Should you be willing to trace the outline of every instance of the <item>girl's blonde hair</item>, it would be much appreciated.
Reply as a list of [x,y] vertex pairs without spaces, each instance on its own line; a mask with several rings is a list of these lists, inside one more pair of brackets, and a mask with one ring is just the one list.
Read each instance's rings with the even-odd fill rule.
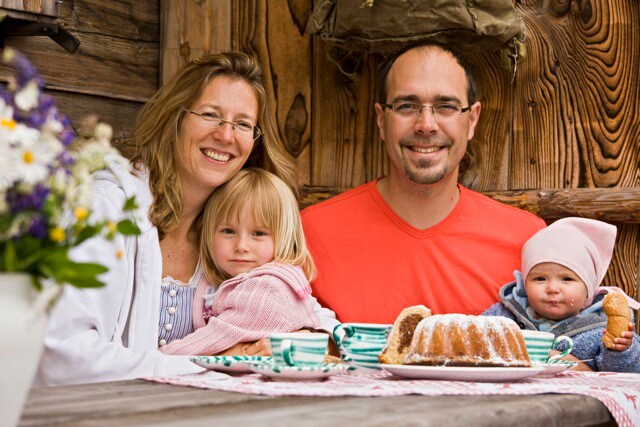
[[199,99],[207,85],[216,77],[223,76],[247,82],[253,89],[258,99],[259,111],[257,126],[262,130],[263,135],[255,141],[253,150],[245,165],[265,168],[281,178],[293,191],[297,192],[295,168],[278,134],[266,93],[262,67],[255,58],[240,52],[224,52],[205,56],[189,63],[168,82],[160,88],[141,110],[132,137],[132,144],[124,147],[123,151],[137,168],[145,167],[149,174],[149,183],[154,200],[149,213],[150,220],[157,227],[161,237],[178,226],[179,218],[183,208],[183,199],[175,154],[179,128],[185,114],[185,109],[189,109]]
[[257,168],[248,168],[242,170],[230,180],[218,188],[209,199],[202,218],[202,232],[200,254],[202,266],[209,282],[218,284],[232,277],[217,265],[213,257],[213,237],[217,227],[222,223],[238,220],[243,209],[247,206],[253,213],[255,222],[262,224],[270,229],[273,234],[275,250],[274,261],[301,267],[310,282],[315,276],[316,272],[314,263],[306,245],[297,200],[290,188],[277,176],[265,170]]

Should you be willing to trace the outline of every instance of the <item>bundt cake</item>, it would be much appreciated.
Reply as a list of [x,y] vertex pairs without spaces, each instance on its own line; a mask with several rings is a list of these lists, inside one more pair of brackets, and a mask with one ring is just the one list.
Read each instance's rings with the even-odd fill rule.
[[526,348],[523,336],[517,324],[513,321],[505,317],[483,316],[470,316],[459,314],[447,314],[445,315],[435,315],[425,318],[417,326],[404,362],[405,364],[418,365],[445,366],[485,366],[508,367],[532,367]]
[[408,351],[415,330],[418,324],[425,318],[431,316],[431,311],[423,305],[409,307],[404,309],[397,318],[391,331],[386,345],[379,357],[380,363],[387,364],[402,364]]

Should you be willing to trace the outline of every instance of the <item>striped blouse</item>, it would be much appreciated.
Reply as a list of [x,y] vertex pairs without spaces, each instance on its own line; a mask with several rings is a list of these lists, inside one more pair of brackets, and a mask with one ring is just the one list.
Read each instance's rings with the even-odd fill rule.
[[176,339],[180,339],[194,331],[192,311],[192,304],[197,284],[200,278],[203,273],[198,264],[195,272],[187,284],[169,276],[163,277],[161,288],[161,297],[159,323],[159,330],[158,345],[162,346]]

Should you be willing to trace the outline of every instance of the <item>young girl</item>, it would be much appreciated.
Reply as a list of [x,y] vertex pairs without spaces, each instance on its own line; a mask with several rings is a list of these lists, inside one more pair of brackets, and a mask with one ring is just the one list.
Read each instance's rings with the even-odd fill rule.
[[[500,291],[500,302],[493,305],[482,314],[487,315],[498,315],[508,317],[518,322],[522,329],[537,330],[570,336],[575,344],[571,354],[578,360],[582,360],[593,371],[640,372],[640,337],[634,333],[634,325],[630,322],[626,331],[616,338],[613,350],[606,349],[601,339],[608,320],[602,308],[602,301],[606,292],[623,292],[618,288],[600,286],[612,257],[617,227],[599,221],[580,218],[564,218],[537,233],[526,242],[522,250],[522,273],[514,272],[516,281],[503,286]],[[637,301],[627,297],[630,307],[637,310],[640,306]]]
[[[196,330],[182,339],[175,340],[159,349],[166,354],[212,355],[222,352],[239,343],[259,340],[277,332],[291,332],[307,328],[314,329],[320,326],[319,318],[314,312],[315,299],[311,295],[310,281],[315,273],[315,267],[306,246],[296,199],[287,185],[273,174],[261,169],[243,169],[232,179],[215,191],[208,202],[202,218],[201,261],[206,277],[198,285],[194,299],[193,319]],[[218,284],[210,287],[207,283]]]

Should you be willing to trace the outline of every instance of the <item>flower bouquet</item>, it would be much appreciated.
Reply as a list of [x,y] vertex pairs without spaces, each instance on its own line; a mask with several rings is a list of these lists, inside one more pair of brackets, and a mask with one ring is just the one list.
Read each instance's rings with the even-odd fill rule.
[[[139,233],[139,229],[129,217],[114,221],[91,221],[92,193],[92,172],[104,168],[108,160],[129,164],[110,144],[111,128],[95,121],[83,126],[83,131],[75,135],[68,119],[58,111],[51,96],[43,93],[43,81],[29,61],[18,52],[5,47],[1,59],[16,72],[6,89],[0,87],[0,300],[4,308],[0,312],[0,359],[9,367],[0,371],[0,411],[4,422],[11,426],[17,423],[43,349],[48,307],[64,283],[78,287],[98,287],[102,285],[99,276],[108,269],[97,263],[75,262],[68,252],[88,239],[99,236],[112,239],[118,234],[130,235]],[[125,215],[131,216],[136,204],[131,198],[125,202]],[[105,253],[104,257],[119,255],[115,249],[112,253]]]
[[[140,232],[130,218],[125,218],[116,223],[107,221],[89,222],[92,199],[92,172],[105,168],[107,161],[115,160],[127,165],[127,161],[110,145],[111,129],[108,125],[95,123],[76,136],[67,118],[58,111],[51,96],[42,92],[44,84],[32,64],[20,53],[8,48],[3,53],[3,61],[15,70],[15,79],[10,82],[6,90],[0,89],[0,207],[0,272],[25,272],[30,274],[37,289],[42,288],[42,279],[50,279],[56,283],[66,283],[79,287],[96,287],[102,285],[97,276],[108,270],[100,264],[75,262],[68,257],[68,250],[99,234],[112,239],[117,232],[128,235]],[[135,208],[134,200],[128,200],[124,210],[129,212]]]

